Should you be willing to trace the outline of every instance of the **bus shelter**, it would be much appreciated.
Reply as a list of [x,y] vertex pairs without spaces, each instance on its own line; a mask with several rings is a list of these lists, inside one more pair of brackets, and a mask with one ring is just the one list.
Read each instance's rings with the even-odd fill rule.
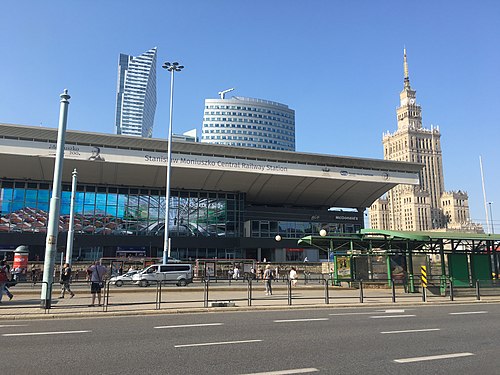
[[476,281],[486,282],[500,278],[500,235],[447,232],[404,232],[370,229],[363,229],[359,232],[346,234],[338,233],[323,236],[313,235],[304,237],[299,240],[299,245],[315,247],[324,252],[333,263],[331,270],[334,282],[339,283],[343,281],[368,280],[406,284],[410,292],[414,292],[420,280],[422,266],[425,267],[429,283],[438,287],[443,291],[448,280],[453,281],[454,285],[460,287],[467,287],[475,285]]

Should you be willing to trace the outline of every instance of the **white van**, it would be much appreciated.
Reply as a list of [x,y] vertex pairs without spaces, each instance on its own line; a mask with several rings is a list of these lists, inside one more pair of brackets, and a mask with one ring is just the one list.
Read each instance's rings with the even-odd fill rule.
[[151,284],[156,284],[157,282],[174,283],[179,286],[185,286],[193,281],[193,273],[191,264],[173,263],[168,264],[155,264],[146,268],[142,271],[132,276],[133,282],[141,287],[145,287]]

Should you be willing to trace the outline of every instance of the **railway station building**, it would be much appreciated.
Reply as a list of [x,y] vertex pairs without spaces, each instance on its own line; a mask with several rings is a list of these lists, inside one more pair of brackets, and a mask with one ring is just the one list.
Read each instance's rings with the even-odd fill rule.
[[[169,226],[172,256],[181,260],[208,259],[250,259],[282,262],[287,261],[318,260],[325,255],[314,246],[298,243],[298,239],[325,230],[328,234],[357,232],[364,227],[365,210],[379,197],[398,184],[418,185],[422,165],[415,163],[219,145],[174,140],[172,144],[172,169]],[[163,250],[165,219],[165,199],[167,148],[167,140],[67,130],[66,136],[58,243],[58,251],[64,251],[69,224],[72,171],[77,170],[78,178],[75,200],[75,230],[73,256],[82,260],[121,256],[160,257]],[[57,139],[57,129],[0,123],[0,249],[13,249],[20,245],[28,245],[30,259],[43,261]]]

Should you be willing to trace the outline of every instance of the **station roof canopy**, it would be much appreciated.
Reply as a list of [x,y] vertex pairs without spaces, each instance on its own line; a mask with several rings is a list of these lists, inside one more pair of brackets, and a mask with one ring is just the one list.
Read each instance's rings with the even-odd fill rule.
[[500,235],[474,233],[430,231],[425,232],[393,231],[367,228],[357,233],[339,233],[324,236],[316,235],[305,236],[298,241],[298,245],[315,247],[325,251],[331,251],[343,253],[351,251],[369,252],[377,252],[401,254],[410,251],[419,251],[427,253],[447,252],[483,252],[500,251]]
[[[171,189],[237,192],[245,192],[247,202],[259,204],[319,207],[341,207],[364,208],[370,206],[373,201],[398,184],[418,185],[422,164],[285,151],[215,145],[195,142],[173,141]],[[162,140],[67,130],[63,171],[63,183],[70,183],[73,169],[78,169],[78,183],[103,185],[154,188],[165,189],[168,141]],[[57,129],[53,128],[6,124],[0,124],[0,178],[45,181],[52,181],[57,139]]]

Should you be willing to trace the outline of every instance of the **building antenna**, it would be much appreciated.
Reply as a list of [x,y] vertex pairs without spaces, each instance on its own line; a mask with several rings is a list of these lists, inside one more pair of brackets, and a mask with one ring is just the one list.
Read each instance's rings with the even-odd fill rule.
[[486,219],[486,226],[488,229],[489,231],[489,217],[488,212],[487,199],[486,194],[484,177],[482,159],[481,154],[479,157],[480,165],[481,177],[483,194],[484,204]]
[[225,99],[225,94],[234,90],[236,89],[233,88],[229,88],[231,89],[224,90],[217,93],[219,94],[221,99]]

